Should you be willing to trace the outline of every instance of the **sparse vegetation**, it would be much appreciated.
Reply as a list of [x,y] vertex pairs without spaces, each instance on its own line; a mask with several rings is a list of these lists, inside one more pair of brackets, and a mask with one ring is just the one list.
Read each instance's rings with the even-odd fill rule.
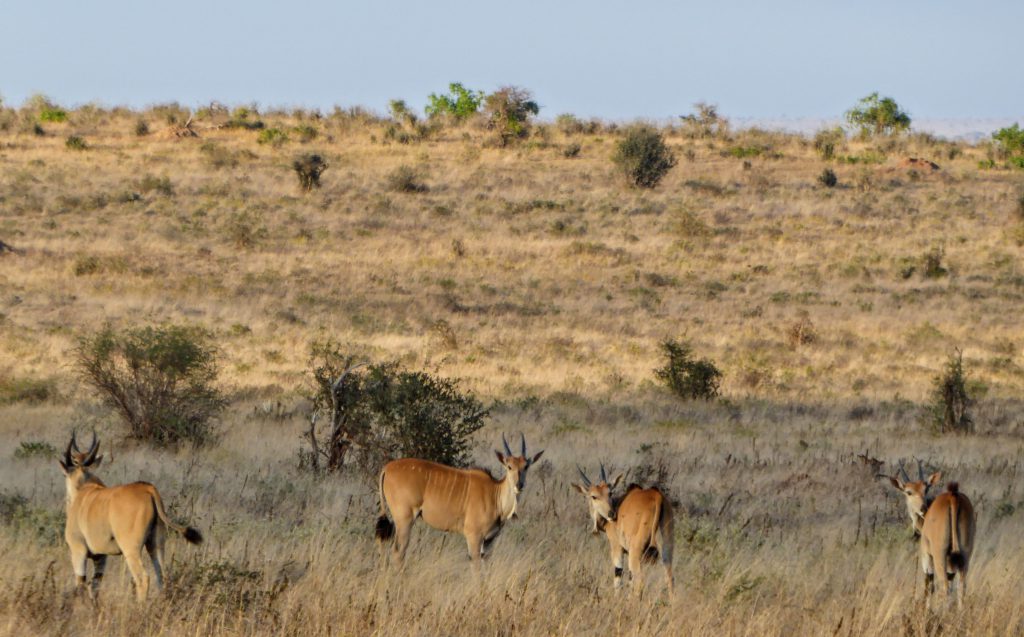
[[619,170],[634,186],[645,188],[654,188],[669,170],[676,165],[675,156],[665,143],[660,133],[651,126],[639,125],[627,131],[622,139],[618,142],[612,159]]
[[160,446],[182,443],[204,444],[213,436],[212,423],[227,402],[213,384],[217,377],[216,351],[206,330],[189,326],[167,325],[136,328],[119,331],[109,326],[80,339],[75,354],[76,365],[85,383],[94,389],[102,401],[114,410],[122,420],[130,437]]
[[388,190],[401,193],[420,193],[428,191],[428,187],[420,181],[419,173],[413,168],[406,165],[402,165],[389,173],[386,178],[386,185]]
[[829,168],[825,168],[817,179],[818,183],[828,188],[834,188],[838,183],[838,178],[834,171]]
[[71,135],[66,138],[65,143],[67,149],[79,151],[88,149],[88,146],[84,139],[75,135]]

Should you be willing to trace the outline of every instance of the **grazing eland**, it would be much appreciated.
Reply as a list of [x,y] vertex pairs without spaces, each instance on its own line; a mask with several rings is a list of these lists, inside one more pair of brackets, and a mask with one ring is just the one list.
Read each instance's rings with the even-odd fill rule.
[[65,538],[70,550],[72,565],[77,579],[76,587],[85,586],[87,559],[93,560],[94,570],[89,593],[95,594],[103,575],[107,556],[122,554],[133,578],[138,599],[143,601],[148,593],[149,577],[142,563],[142,548],[146,548],[154,569],[157,588],[162,588],[162,563],[166,528],[181,534],[189,543],[198,544],[203,541],[199,530],[178,525],[168,519],[159,492],[152,484],[141,482],[108,487],[91,472],[102,463],[102,456],[97,456],[99,442],[94,433],[91,445],[86,452],[79,451],[74,433],[59,463],[66,478],[66,499],[67,509]]
[[622,498],[617,503],[612,497],[612,493],[623,477],[620,473],[610,484],[602,463],[599,482],[594,485],[582,469],[577,467],[583,483],[571,485],[587,498],[594,535],[605,532],[614,569],[614,587],[620,588],[623,570],[623,555],[628,554],[629,569],[635,591],[642,589],[641,563],[660,560],[665,569],[669,594],[673,592],[674,583],[672,569],[674,541],[673,532],[673,512],[669,499],[656,487],[644,489],[637,485],[630,485]]
[[942,476],[941,472],[936,472],[925,478],[923,468],[919,460],[918,465],[919,480],[911,482],[901,462],[902,479],[895,476],[887,476],[893,486],[903,493],[915,533],[919,538],[919,557],[924,576],[926,600],[934,591],[934,580],[937,574],[946,578],[945,593],[948,598],[954,583],[954,579],[959,572],[960,580],[957,590],[957,605],[962,607],[966,589],[966,578],[975,537],[976,519],[972,503],[966,495],[960,492],[958,482],[949,482],[946,491],[933,498],[928,497],[928,489],[938,483]]
[[[515,515],[519,496],[524,487],[527,470],[544,454],[542,450],[531,458],[527,455],[525,436],[521,437],[521,451],[518,456],[513,454],[503,433],[504,452],[494,451],[505,470],[504,478],[498,480],[482,469],[462,469],[424,460],[409,458],[389,462],[382,470],[379,479],[379,497],[380,515],[376,524],[376,538],[382,543],[394,538],[393,556],[401,565],[409,542],[410,530],[416,518],[420,517],[430,526],[441,531],[461,533],[465,537],[470,557],[476,565],[484,557],[507,520]],[[394,521],[388,520],[385,503]]]

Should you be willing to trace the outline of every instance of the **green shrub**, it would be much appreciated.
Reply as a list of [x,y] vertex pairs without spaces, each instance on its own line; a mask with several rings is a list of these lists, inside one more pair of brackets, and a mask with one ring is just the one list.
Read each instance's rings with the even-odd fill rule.
[[349,464],[348,452],[358,448],[357,463],[375,476],[380,466],[388,460],[401,457],[416,457],[455,466],[465,466],[469,459],[473,434],[482,427],[489,412],[472,394],[460,391],[458,381],[404,369],[394,362],[369,365],[359,371],[356,357],[346,353],[334,342],[313,344],[310,362],[312,377],[314,414],[307,436],[312,450],[299,453],[304,466],[318,471],[335,472]]
[[268,231],[257,214],[247,211],[242,211],[231,214],[226,226],[227,233],[236,248],[250,248],[254,247],[268,236]]
[[26,403],[31,404],[43,403],[57,396],[57,389],[56,382],[51,378],[1,377],[0,382],[0,404]]
[[309,192],[316,188],[320,188],[320,177],[322,173],[328,166],[319,154],[306,154],[296,158],[293,162],[293,168],[298,178],[300,186],[304,191]]
[[266,128],[261,130],[257,138],[257,143],[264,145],[268,144],[274,147],[279,147],[288,141],[288,135],[282,130],[275,128]]
[[319,134],[318,130],[314,126],[307,124],[301,124],[292,128],[292,131],[300,143],[307,143],[317,138]]
[[838,179],[834,171],[829,168],[825,168],[817,179],[818,183],[828,188],[834,188],[838,183]]
[[845,133],[841,127],[834,127],[836,128],[819,130],[815,135],[813,142],[815,150],[824,161],[832,160],[836,155],[836,151],[840,149],[845,139]]
[[665,366],[654,370],[655,376],[676,395],[683,399],[698,399],[709,400],[719,396],[722,373],[710,359],[694,360],[690,346],[682,341],[667,340],[661,343],[661,348],[666,359]]
[[478,112],[485,96],[482,91],[474,91],[466,88],[460,83],[450,83],[449,88],[449,93],[445,95],[432,94],[428,95],[428,103],[425,109],[427,116],[432,118],[447,115],[452,117],[457,121],[462,121]]
[[66,148],[73,150],[86,150],[88,147],[84,139],[80,137],[75,135],[71,135],[66,138],[65,143]]
[[940,432],[951,432],[966,433],[973,429],[973,422],[969,409],[973,403],[968,391],[966,376],[963,367],[962,352],[958,348],[949,359],[942,373],[933,380],[931,402],[926,411],[927,417],[933,427]]
[[40,458],[47,459],[57,457],[58,451],[53,445],[45,441],[21,441],[18,448],[15,449],[13,456],[17,459],[23,459]]
[[728,132],[728,120],[720,116],[717,111],[717,105],[699,102],[694,105],[694,114],[680,116],[683,126],[683,134],[691,138],[713,138],[721,136]]
[[65,110],[54,106],[46,106],[39,112],[39,120],[43,122],[54,123],[61,123],[67,121],[67,114]]
[[666,145],[660,133],[649,125],[636,125],[629,129],[617,144],[612,158],[614,163],[632,184],[638,187],[651,188],[655,187],[669,170],[676,165],[676,160],[672,152]]
[[169,197],[174,195],[174,190],[173,185],[168,176],[160,177],[150,174],[143,176],[137,185],[137,190],[143,193],[156,192],[157,194]]
[[404,100],[397,99],[389,101],[389,113],[392,119],[398,123],[413,126],[417,123],[418,119],[416,115],[408,106]]
[[940,247],[936,247],[925,254],[923,258],[923,276],[926,278],[940,278],[948,275],[948,269],[943,266],[942,262],[944,254],[944,250]]
[[232,129],[259,130],[263,129],[265,125],[263,121],[259,119],[259,113],[255,108],[243,107],[239,107],[232,111],[231,118],[223,125],[227,128]]
[[213,434],[213,422],[227,402],[214,385],[217,376],[216,349],[209,333],[198,327],[178,325],[134,328],[118,331],[108,325],[94,334],[81,337],[75,350],[75,362],[83,380],[97,392],[102,401],[115,410],[126,426],[129,437],[160,446],[186,442],[197,444],[208,442]]
[[484,102],[484,111],[487,117],[488,128],[496,132],[500,145],[505,146],[512,141],[526,136],[529,132],[530,118],[539,114],[539,105],[532,99],[532,95],[527,89],[511,86],[506,86],[487,96]]
[[388,174],[386,178],[386,185],[387,189],[395,192],[406,193],[420,193],[428,191],[428,187],[424,184],[420,182],[419,174],[415,169],[403,164]]
[[910,116],[890,97],[881,97],[875,92],[862,99],[857,105],[846,113],[846,119],[851,126],[858,130],[861,137],[869,137],[873,135],[894,135],[909,129],[911,122]]
[[1020,128],[1019,124],[1016,123],[1011,126],[1003,128],[993,133],[992,136],[1003,156],[1024,155],[1024,129]]

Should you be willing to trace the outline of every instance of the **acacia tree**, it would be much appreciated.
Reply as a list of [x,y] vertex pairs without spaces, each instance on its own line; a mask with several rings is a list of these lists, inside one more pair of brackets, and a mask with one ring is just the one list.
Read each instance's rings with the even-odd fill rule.
[[511,141],[527,136],[529,129],[529,121],[532,116],[536,116],[539,112],[540,107],[533,99],[532,94],[527,89],[511,86],[506,86],[487,96],[484,103],[484,110],[488,118],[488,128],[496,132],[501,146],[507,146]]
[[909,129],[911,122],[910,116],[890,97],[880,97],[878,92],[874,92],[859,101],[857,105],[846,113],[846,119],[851,126],[858,130],[861,137],[868,137],[872,135],[894,135]]

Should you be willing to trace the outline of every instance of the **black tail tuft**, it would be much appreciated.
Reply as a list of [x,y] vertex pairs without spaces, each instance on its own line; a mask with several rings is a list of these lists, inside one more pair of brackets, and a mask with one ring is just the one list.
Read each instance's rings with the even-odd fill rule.
[[190,543],[198,545],[203,543],[203,537],[199,530],[192,527],[187,527],[185,530],[183,535],[185,540]]
[[955,569],[960,570],[964,567],[964,555],[960,552],[951,552],[948,557],[949,565]]
[[657,563],[660,554],[659,549],[653,546],[648,546],[644,551],[642,557],[642,562],[649,564],[653,564]]
[[956,494],[959,493],[959,483],[954,481],[947,484],[947,491],[952,494]]
[[394,536],[395,530],[395,525],[384,515],[382,515],[377,519],[375,531],[375,537],[380,541],[385,542],[389,540]]

